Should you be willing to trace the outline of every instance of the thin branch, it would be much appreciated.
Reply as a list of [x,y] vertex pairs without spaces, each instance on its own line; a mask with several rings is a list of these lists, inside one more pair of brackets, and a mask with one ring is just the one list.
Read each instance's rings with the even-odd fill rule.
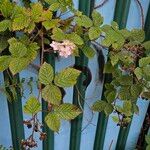
[[98,5],[93,8],[96,9],[97,9],[103,6],[105,3],[109,1],[110,0],[103,0],[103,2],[102,2]]
[[144,29],[144,21],[145,23],[144,18],[144,13],[142,5],[140,1],[141,0],[136,0],[138,5],[139,5],[140,10],[141,14],[141,19],[142,29]]
[[109,147],[109,150],[111,150],[112,144],[113,144],[113,140],[112,140]]

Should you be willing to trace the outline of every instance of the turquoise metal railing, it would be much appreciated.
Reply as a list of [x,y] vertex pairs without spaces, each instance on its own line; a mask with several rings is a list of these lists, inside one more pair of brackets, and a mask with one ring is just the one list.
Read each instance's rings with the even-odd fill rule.
[[[70,150],[79,150],[80,148],[81,132],[82,124],[82,120],[83,116],[81,114],[80,116],[76,118],[76,119],[72,121],[71,126],[70,143]],[[84,100],[85,96],[86,86],[83,85],[83,81],[85,80],[85,75],[82,73],[79,78],[77,83],[74,88],[73,98],[73,102],[74,104],[79,106],[81,104],[77,103],[80,101],[83,108],[84,106]],[[94,0],[79,0],[79,10],[82,11],[85,15],[90,16],[92,10],[94,5]],[[80,57],[75,58],[75,66],[82,68],[87,67],[88,63],[88,59],[80,50]],[[79,95],[78,90],[81,94],[82,95],[78,96]]]
[[[7,104],[8,103],[9,116],[12,138],[12,143],[15,150],[19,150],[21,149],[20,145],[20,141],[25,138],[24,137],[24,128],[22,123],[23,119],[22,108],[22,102],[19,88],[16,88],[17,98],[10,103],[8,100]],[[106,114],[100,113],[98,117],[97,128],[96,127],[95,139],[90,139],[94,141],[94,150],[106,150],[108,149],[104,149],[105,138],[109,138],[105,136],[106,134],[107,126],[109,118],[104,115]],[[69,150],[80,150],[82,129],[82,126],[83,114],[71,122],[70,141],[69,146]],[[121,29],[126,27],[126,24],[130,7],[131,0],[118,0],[116,1],[114,16],[113,20],[117,22],[119,24],[119,28]],[[86,73],[81,75],[76,86],[74,87],[73,94],[73,103],[79,106],[78,102],[80,101],[83,108],[84,108],[84,100],[85,96],[86,88],[87,87],[82,84],[86,77]],[[52,150],[56,149],[54,144],[55,138],[55,136],[53,132],[45,125],[43,131],[48,133],[47,134],[47,138],[46,140],[42,142],[42,146],[37,148],[40,148],[38,149],[48,150]],[[116,146],[116,150],[124,150],[126,145],[127,139],[129,134],[130,124],[129,127],[124,129],[120,128],[118,137]],[[79,10],[83,12],[85,14],[89,16],[94,6],[94,0],[79,0]],[[88,63],[88,59],[81,53],[80,52],[80,57],[75,59],[75,66],[83,67],[87,67]],[[146,40],[150,40],[150,4],[149,7],[147,14],[145,25],[146,36]],[[5,83],[8,82],[12,83],[11,78],[13,79],[17,79],[18,82],[19,80],[19,74],[16,76],[12,76],[8,71],[4,71],[4,79]],[[45,61],[46,61],[52,65],[54,69],[56,69],[55,64],[55,56],[46,54],[48,55],[45,55]],[[111,81],[111,76],[109,75],[105,75],[105,83]],[[42,101],[42,109],[47,109],[47,103],[44,101]],[[44,118],[46,114],[44,111],[42,114],[42,120],[44,123]],[[27,0],[22,0],[26,6],[29,4]],[[105,89],[103,89],[102,99],[104,99],[105,101],[104,94]],[[7,93],[8,91],[10,95],[12,94],[9,88],[7,88]],[[80,92],[81,96],[77,96],[79,95],[78,91]],[[69,139],[66,139],[68,143]],[[67,144],[65,143],[60,143],[63,144]],[[105,4],[109,3],[109,1]],[[112,10],[107,10],[110,11]],[[1,145],[1,140],[0,143]],[[92,149],[87,149],[90,150]]]

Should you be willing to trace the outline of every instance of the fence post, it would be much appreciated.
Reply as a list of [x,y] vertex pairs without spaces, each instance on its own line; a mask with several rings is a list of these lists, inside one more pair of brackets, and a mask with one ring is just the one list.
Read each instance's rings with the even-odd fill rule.
[[[20,90],[17,86],[15,90],[15,91],[17,95],[16,100],[12,95],[12,93],[10,89],[8,88],[10,87],[6,87],[6,90],[11,97],[11,102],[8,100],[7,99],[9,114],[10,123],[12,138],[13,148],[16,150],[20,150],[21,148],[21,140],[24,139],[24,132],[23,121],[22,104]],[[6,85],[6,83],[13,84],[11,83],[10,74],[8,74],[8,71],[4,71],[4,81]],[[11,78],[16,79],[17,79],[17,84],[19,81],[19,76],[17,73],[17,75],[13,77],[12,75]]]
[[[46,125],[44,121],[45,117],[47,114],[47,112],[43,111],[42,114],[42,121],[44,125],[43,130],[43,132],[46,132],[47,136],[46,140],[43,141],[43,150],[54,150],[54,132]],[[55,70],[55,58],[54,54],[46,54],[44,57],[45,61],[50,64],[51,64],[54,70]],[[42,100],[42,110],[47,110],[48,108],[47,109],[48,103],[44,100]]]
[[[71,126],[70,143],[70,150],[79,150],[80,148],[81,133],[82,123],[83,115],[79,115],[75,120],[71,121]],[[73,104],[79,106],[79,101],[81,102],[81,106],[84,107],[84,101],[86,88],[83,84],[83,82],[85,79],[85,75],[82,73],[79,78],[77,83],[74,87],[73,96]],[[95,0],[79,0],[79,10],[83,12],[84,15],[90,16],[91,12],[93,8],[92,7],[94,6]],[[75,66],[79,66],[81,68],[86,67],[88,64],[88,59],[80,50],[80,57],[76,57],[75,60]],[[80,92],[80,97],[78,92],[78,91]]]

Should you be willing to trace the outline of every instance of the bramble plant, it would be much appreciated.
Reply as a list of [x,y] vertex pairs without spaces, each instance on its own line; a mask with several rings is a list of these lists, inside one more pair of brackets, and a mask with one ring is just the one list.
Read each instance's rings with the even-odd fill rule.
[[[55,74],[52,66],[44,61],[44,54],[49,52],[49,55],[58,55],[66,58],[71,55],[79,58],[81,52],[90,59],[93,58],[96,53],[96,51],[88,44],[95,41],[102,37],[102,42],[98,44],[108,48],[108,60],[104,69],[104,73],[111,74],[112,78],[111,82],[104,85],[106,89],[105,94],[105,98],[94,103],[91,109],[94,111],[100,112],[104,111],[107,116],[113,112],[118,115],[113,116],[113,120],[120,126],[126,126],[130,121],[134,113],[138,114],[139,110],[138,106],[136,104],[137,99],[141,97],[146,99],[150,99],[150,41],[145,41],[145,32],[141,29],[134,29],[130,31],[126,29],[119,29],[117,22],[112,22],[111,25],[103,25],[103,18],[95,9],[92,13],[90,18],[74,8],[72,0],[45,0],[45,2],[28,3],[24,6],[20,6],[7,0],[0,0],[0,50],[1,54],[0,59],[0,71],[10,71],[12,75],[15,75],[28,67],[29,64],[37,67],[39,71],[38,78],[38,82],[39,96],[31,95],[24,107],[24,113],[31,115],[31,119],[24,121],[24,124],[35,131],[40,133],[40,139],[43,140],[46,138],[46,134],[39,130],[42,126],[37,117],[38,112],[45,111],[49,112],[45,118],[45,122],[50,129],[57,132],[59,131],[61,119],[70,120],[78,116],[82,111],[75,105],[63,102],[63,98],[62,89],[69,87],[74,86],[76,83],[81,71],[71,67],[64,69]],[[22,145],[25,147],[33,147],[37,146],[32,134],[28,139],[22,141]],[[48,103],[48,110],[42,110],[40,101],[41,97]],[[41,56],[41,60],[40,65],[32,64],[40,52]],[[73,15],[63,20],[61,16],[69,10]],[[121,101],[123,105],[118,105],[117,101]]]
[[150,148],[150,136],[148,135],[146,135],[145,137],[146,145],[147,143],[146,150],[149,150]]

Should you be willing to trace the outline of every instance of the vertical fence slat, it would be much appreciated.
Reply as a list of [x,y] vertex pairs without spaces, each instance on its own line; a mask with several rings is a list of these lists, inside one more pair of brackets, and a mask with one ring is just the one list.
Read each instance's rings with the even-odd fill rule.
[[127,1],[121,0],[117,0],[115,8],[114,17],[114,22],[115,20],[118,24],[120,29],[122,29],[126,27],[127,20],[130,6],[131,0],[125,0]]
[[150,40],[150,3],[149,6],[146,18],[144,29],[146,34],[145,33],[146,38],[144,39],[147,40],[145,41]]
[[[94,145],[94,150],[102,150],[103,148],[105,136],[107,125],[108,121],[108,117],[103,113],[99,113],[97,125],[95,138]],[[104,84],[107,83],[111,82],[112,77],[111,76],[111,75],[106,74],[105,77]],[[104,91],[105,93],[105,86],[102,93],[102,98],[100,99],[105,100]]]
[[[44,125],[43,130],[43,132],[46,132],[47,136],[46,140],[43,141],[43,150],[54,150],[54,132],[46,125],[44,121],[45,117],[47,114],[47,112],[43,111],[42,114],[42,121]],[[54,70],[55,70],[55,58],[54,54],[48,54],[44,56],[44,58],[47,63],[51,64]],[[48,108],[47,109],[48,103],[46,101],[42,100],[42,110],[47,110]]]
[[[76,118],[76,119],[71,122],[71,126],[70,143],[70,150],[79,150],[80,148],[81,133],[82,123],[83,115],[81,115]],[[85,81],[85,76],[82,74],[81,74],[75,87],[74,86],[73,97],[73,104],[80,106],[79,105],[79,100],[81,103],[82,107],[84,107],[84,104],[83,99],[85,98],[85,94],[86,88],[83,84],[84,79]],[[95,1],[93,0],[79,0],[79,10],[83,12],[84,15],[90,16],[90,14],[92,10],[92,6],[94,6]],[[88,59],[81,51],[80,53],[80,57],[76,57],[75,60],[75,66],[78,66],[83,67],[88,65]],[[78,91],[79,91],[81,95],[79,97]],[[76,88],[77,86],[78,90]],[[82,95],[82,99],[81,97]]]
[[[115,20],[118,24],[120,29],[124,28],[126,25],[128,15],[130,4],[130,0],[117,0],[116,3],[116,5],[114,15],[114,22]],[[105,136],[108,120],[108,117],[103,113],[99,113],[98,121],[97,126],[95,138],[94,145],[94,150],[102,150],[103,148]],[[111,80],[111,75],[107,75],[106,73],[105,78],[104,84],[107,83],[109,83]],[[105,88],[104,88],[102,93],[102,97],[101,99],[105,100],[104,94],[105,90]]]
[[[13,148],[16,150],[20,150],[21,148],[21,140],[24,139],[24,133],[23,120],[22,105],[20,92],[19,88],[16,88],[17,97],[15,100],[12,96],[11,97],[12,102],[9,102],[8,100],[8,105],[9,115],[10,123],[12,138]],[[7,71],[4,71],[4,82],[6,83],[10,82],[8,83],[12,84],[10,78],[9,73],[8,75]],[[17,79],[18,83],[19,81],[19,75],[15,75],[17,76],[11,76],[12,78]],[[10,90],[7,86],[6,91],[11,95],[11,91]]]

